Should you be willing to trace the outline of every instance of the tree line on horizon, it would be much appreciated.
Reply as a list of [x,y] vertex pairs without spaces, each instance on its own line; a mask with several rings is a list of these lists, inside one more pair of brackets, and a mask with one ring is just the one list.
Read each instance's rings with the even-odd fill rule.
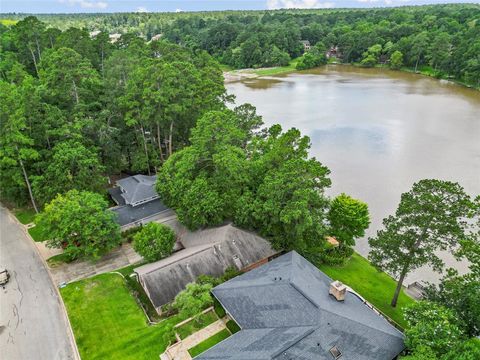
[[480,6],[473,4],[442,4],[436,5],[389,8],[362,9],[292,10],[260,11],[231,11],[170,14],[162,13],[147,13],[42,15],[42,19],[53,25],[84,27],[90,31],[97,30],[108,32],[131,33],[148,39],[159,34],[170,41],[188,48],[206,50],[221,63],[236,68],[243,68],[287,65],[291,59],[299,58],[303,52],[302,40],[307,40],[314,46],[324,49],[337,48],[339,56],[336,60],[345,63],[359,63],[365,66],[373,66],[379,63],[388,63],[394,68],[406,67],[416,71],[420,69],[436,77],[455,79],[475,87],[480,87]]

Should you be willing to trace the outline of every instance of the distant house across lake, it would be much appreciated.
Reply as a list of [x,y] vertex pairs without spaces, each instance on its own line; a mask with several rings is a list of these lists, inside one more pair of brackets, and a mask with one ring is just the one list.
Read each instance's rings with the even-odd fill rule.
[[117,186],[108,190],[109,193],[117,205],[116,207],[109,209],[117,214],[117,221],[124,230],[130,227],[137,226],[157,219],[159,215],[169,210],[161,201],[155,189],[156,176],[136,175],[124,178],[117,181]]
[[308,41],[310,40],[303,40],[299,41],[301,42],[304,48],[304,52],[306,52],[310,50],[311,46],[310,42]]

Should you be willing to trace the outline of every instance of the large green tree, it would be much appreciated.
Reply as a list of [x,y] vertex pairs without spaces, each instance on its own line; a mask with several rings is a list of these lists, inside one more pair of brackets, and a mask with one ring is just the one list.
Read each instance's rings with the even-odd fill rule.
[[37,205],[33,193],[31,183],[31,172],[30,174],[28,164],[35,161],[40,157],[34,146],[34,142],[30,135],[31,131],[26,121],[25,108],[24,104],[25,99],[17,86],[0,80],[0,167],[1,171],[0,180],[3,195],[12,200],[17,197],[24,198],[21,189],[27,188],[31,203],[34,209],[38,212]]
[[463,336],[462,332],[458,325],[454,312],[442,306],[435,303],[425,301],[421,301],[414,304],[405,310],[405,318],[410,326],[405,331],[406,338],[405,343],[409,350],[414,351],[423,347],[427,347],[438,357],[447,353],[459,343]]
[[142,227],[140,231],[133,236],[133,247],[144,259],[151,262],[161,259],[168,256],[172,253],[175,242],[175,234],[172,229],[165,225],[154,222],[150,222]]
[[398,278],[397,286],[391,304],[395,308],[405,276],[413,270],[425,265],[429,265],[439,272],[443,267],[443,262],[437,255],[438,250],[455,249],[465,237],[467,229],[464,220],[468,215],[471,208],[471,200],[459,184],[446,181],[426,179],[415,183],[410,191],[402,194],[400,203],[394,215],[389,216],[383,220],[383,229],[378,231],[375,237],[369,239],[371,250],[369,258],[374,265],[392,274]]
[[61,194],[73,189],[95,191],[100,192],[106,184],[106,179],[103,175],[104,169],[96,152],[86,147],[78,141],[74,140],[58,143],[52,150],[52,156],[46,162],[46,166],[41,175],[36,177],[33,184],[34,192],[43,203],[45,203],[55,198],[57,194]]
[[96,259],[121,243],[120,228],[115,221],[115,214],[108,210],[108,203],[101,195],[84,191],[71,190],[65,194],[60,194],[53,200],[45,206],[44,211],[37,216],[36,223],[42,230],[45,237],[49,239],[47,245],[51,247],[64,249],[64,254],[71,260],[82,258]]

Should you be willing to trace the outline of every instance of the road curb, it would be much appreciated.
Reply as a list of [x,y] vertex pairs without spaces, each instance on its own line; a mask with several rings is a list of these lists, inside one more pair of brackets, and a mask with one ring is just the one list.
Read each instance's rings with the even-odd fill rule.
[[41,255],[38,248],[35,243],[33,239],[30,235],[26,226],[19,221],[15,216],[9,209],[5,207],[10,218],[20,227],[27,237],[33,244],[33,246],[37,255],[41,260],[45,268],[56,293],[58,301],[62,310],[64,320],[67,326],[68,330],[68,336],[73,352],[74,360],[81,360],[81,359],[71,324],[68,315],[67,310],[64,303],[58,287],[55,283],[47,263],[45,259]]

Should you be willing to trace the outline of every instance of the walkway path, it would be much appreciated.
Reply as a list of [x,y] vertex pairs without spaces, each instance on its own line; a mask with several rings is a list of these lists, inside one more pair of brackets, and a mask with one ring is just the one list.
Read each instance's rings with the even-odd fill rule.
[[67,360],[76,359],[73,347],[73,337],[71,333],[61,300],[33,243],[27,236],[22,226],[11,217],[6,209],[0,206],[0,266],[6,267],[11,275],[11,279],[4,289],[0,289],[0,358],[7,360],[21,360],[25,359],[46,360]]
[[110,272],[131,265],[136,264],[142,261],[142,257],[134,251],[130,244],[123,244],[123,245],[112,251],[96,262],[85,260],[80,260],[67,264],[61,264],[50,269],[55,284],[67,283],[86,278],[99,274]]
[[170,347],[167,351],[170,357],[165,359],[178,360],[190,360],[192,359],[187,350],[191,348],[226,328],[224,320],[220,319],[195,333],[187,337],[182,341],[177,343]]

